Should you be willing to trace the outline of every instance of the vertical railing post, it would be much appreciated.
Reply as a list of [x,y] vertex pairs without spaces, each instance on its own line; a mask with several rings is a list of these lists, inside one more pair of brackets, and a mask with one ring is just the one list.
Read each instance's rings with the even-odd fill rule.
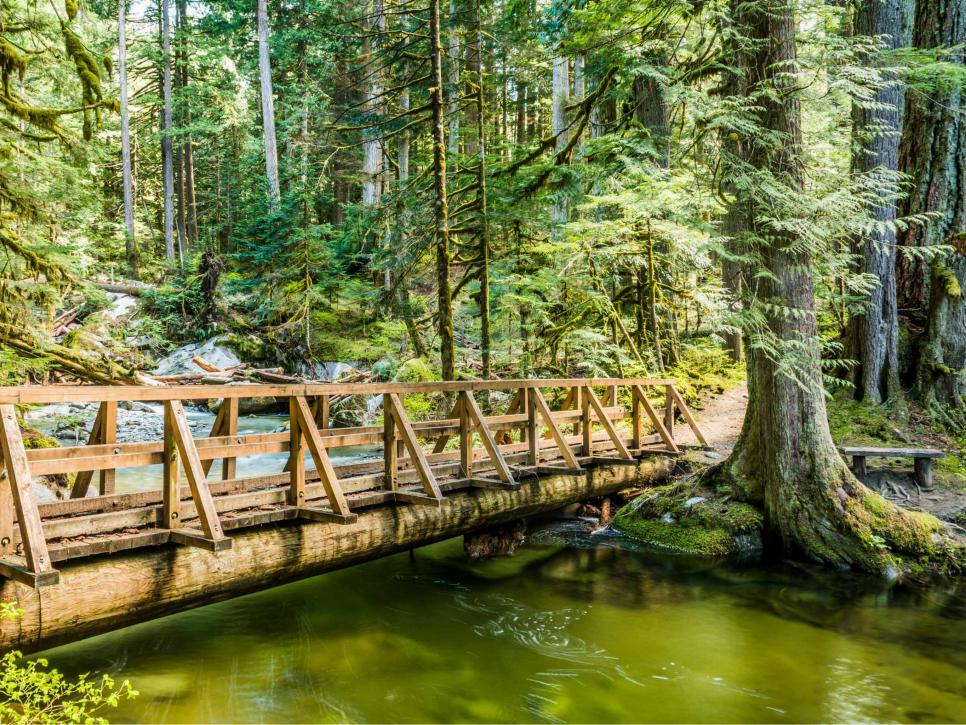
[[[527,388],[521,388],[519,392],[519,410],[528,415],[530,410],[529,399],[529,392]],[[520,428],[520,442],[523,443],[527,441],[529,426],[527,425]]]
[[0,555],[9,555],[15,553],[15,546],[13,541],[15,514],[13,497],[10,480],[1,449],[0,451]]
[[[239,398],[225,398],[222,402],[222,406],[227,406],[223,422],[225,435],[231,437],[238,437]],[[236,457],[232,456],[225,456],[222,461],[222,480],[234,479],[236,476]]]
[[[117,415],[118,405],[117,401],[106,401],[101,403],[101,413],[102,417],[100,442],[104,444],[115,444],[117,439]],[[116,478],[115,469],[103,469],[99,471],[99,484],[98,489],[101,496],[115,493],[115,482]]]
[[319,396],[317,405],[318,407],[318,426],[321,431],[325,431],[329,428],[330,416],[330,397],[327,395]]
[[383,439],[384,455],[384,476],[385,488],[394,492],[398,490],[398,464],[399,452],[397,441],[395,421],[391,411],[391,407],[388,393],[383,395],[383,407],[384,429]]
[[[584,397],[583,392],[583,388],[580,386],[574,386],[574,409],[578,411],[582,410],[582,402]],[[573,426],[573,435],[580,435],[581,431],[581,421],[577,420]]]
[[673,385],[665,385],[665,418],[664,425],[669,435],[673,437],[674,429],[675,407],[674,389]]
[[592,447],[593,429],[590,416],[590,398],[593,390],[588,386],[583,392],[581,399],[581,433],[582,437],[581,456],[592,456]]
[[528,464],[532,466],[538,465],[539,461],[539,446],[540,442],[537,428],[536,417],[537,413],[534,398],[536,394],[528,388],[524,390],[527,417],[526,434],[526,440],[528,444]]
[[287,497],[290,506],[303,506],[305,502],[305,465],[303,444],[304,440],[298,416],[298,402],[296,397],[289,397],[290,438],[290,451],[289,460],[290,484]]
[[177,448],[174,437],[174,427],[170,403],[165,400],[164,405],[163,461],[163,477],[162,481],[163,495],[163,508],[164,526],[169,529],[180,528],[181,512],[179,486],[179,462]]
[[642,448],[642,428],[641,405],[637,386],[631,386],[631,393],[632,419],[632,434],[631,447],[636,450]]
[[461,475],[465,478],[471,478],[473,474],[473,430],[470,423],[468,406],[464,403],[464,396],[473,394],[464,391],[459,394],[456,405],[458,411],[460,430],[459,438],[460,454]]

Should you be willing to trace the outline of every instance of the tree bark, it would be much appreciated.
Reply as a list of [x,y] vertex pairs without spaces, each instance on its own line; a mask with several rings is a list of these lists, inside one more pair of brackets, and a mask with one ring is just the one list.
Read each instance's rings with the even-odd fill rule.
[[190,131],[192,120],[190,100],[186,92],[189,85],[189,57],[187,0],[178,0],[178,12],[180,29],[181,59],[179,67],[181,95],[183,136],[182,137],[182,150],[186,237],[190,246],[198,240],[197,205],[195,196],[194,163],[191,132]]
[[[853,374],[856,399],[878,404],[896,396],[899,391],[898,341],[898,321],[896,291],[896,235],[894,227],[882,226],[855,241],[855,252],[859,259],[858,271],[876,277],[879,282],[871,292],[864,311],[850,317],[848,331],[849,349],[858,362]],[[882,169],[895,173],[898,169],[903,94],[900,83],[894,79],[883,79],[883,85],[876,89],[869,103],[854,103],[853,108],[853,171],[860,174]],[[904,44],[901,37],[903,0],[862,0],[855,11],[854,34],[882,38],[886,48],[895,49]],[[869,211],[870,216],[886,225],[893,224],[896,218],[896,200],[892,189],[885,189]]]
[[119,0],[118,7],[118,70],[121,128],[122,187],[124,211],[125,247],[129,270],[132,279],[139,279],[139,250],[135,232],[134,213],[134,198],[128,100],[126,31],[126,0]]
[[[369,77],[365,106],[367,113],[367,124],[373,125],[383,113],[383,80],[381,70],[378,66],[378,52],[386,27],[386,21],[383,0],[375,0],[364,41],[364,56],[367,61],[367,73]],[[382,194],[383,164],[383,154],[382,143],[377,129],[369,127],[363,132],[363,180],[362,203],[367,206],[378,205]]]
[[164,183],[163,205],[165,252],[167,260],[173,263],[175,256],[174,225],[174,205],[173,144],[171,136],[173,129],[171,49],[170,34],[170,17],[169,0],[160,0],[161,13],[162,55],[162,100],[163,104],[162,119],[162,159]]
[[272,208],[276,207],[280,199],[280,189],[274,107],[269,40],[270,30],[267,6],[267,0],[257,0],[257,29],[259,53],[259,69],[264,148],[269,202]]
[[[957,426],[966,426],[966,301],[961,291],[966,287],[966,123],[963,118],[966,108],[958,82],[947,82],[926,91],[912,89],[907,93],[899,168],[911,178],[912,192],[900,207],[901,215],[932,213],[938,218],[926,226],[914,226],[899,235],[899,244],[907,246],[952,245],[954,253],[929,264],[899,256],[898,303],[914,333],[910,349],[920,352],[906,363],[914,394],[935,412]],[[922,49],[955,48],[946,60],[957,65],[964,65],[963,45],[966,41],[966,0],[939,0],[917,3],[912,45]]]
[[[758,276],[757,298],[749,302],[768,327],[763,332],[781,356],[754,345],[748,352],[749,404],[742,432],[731,456],[721,467],[735,494],[763,505],[766,529],[783,550],[839,567],[853,567],[883,573],[904,567],[906,557],[922,561],[936,554],[935,536],[942,526],[934,518],[901,510],[867,489],[853,476],[837,452],[828,425],[822,379],[815,307],[813,253],[792,231],[770,231],[766,223],[755,225],[763,274]],[[796,30],[793,0],[764,0],[754,4],[734,2],[736,27],[751,42],[745,71],[749,80],[748,96],[761,110],[756,113],[760,132],[781,137],[781,144],[750,144],[752,137],[740,139],[748,167],[771,172],[772,181],[785,187],[783,194],[800,194],[804,188],[801,109],[796,84]],[[751,224],[757,223],[756,191],[753,184],[744,185],[737,198],[752,210]]]
[[487,189],[485,125],[486,111],[484,89],[484,76],[482,58],[483,45],[482,0],[475,0],[475,37],[471,52],[471,64],[475,74],[475,123],[476,141],[474,149],[478,156],[476,164],[477,177],[478,252],[480,259],[480,305],[482,379],[488,379],[492,376],[491,363],[490,295],[489,277],[490,236]]
[[440,0],[430,0],[429,8],[432,78],[431,97],[433,132],[433,162],[435,229],[438,312],[438,331],[440,342],[441,371],[444,380],[455,380],[455,349],[450,278],[449,225],[448,217],[445,118],[445,105],[442,69],[443,57],[440,30]]
[[[569,102],[570,92],[570,78],[569,59],[561,53],[559,41],[554,49],[552,65],[551,131],[555,139],[555,149],[558,154],[567,146],[569,139],[567,128],[566,108]],[[568,219],[568,208],[567,199],[559,198],[553,201],[552,214],[554,224],[564,224]]]

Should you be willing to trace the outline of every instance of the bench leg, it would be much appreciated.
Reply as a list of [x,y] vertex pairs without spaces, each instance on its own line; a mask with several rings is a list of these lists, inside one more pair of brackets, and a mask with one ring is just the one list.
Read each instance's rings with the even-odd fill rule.
[[852,463],[852,469],[855,476],[861,480],[867,475],[866,456],[853,456]]
[[932,460],[928,458],[916,458],[914,464],[914,476],[916,481],[922,489],[929,489],[933,488]]

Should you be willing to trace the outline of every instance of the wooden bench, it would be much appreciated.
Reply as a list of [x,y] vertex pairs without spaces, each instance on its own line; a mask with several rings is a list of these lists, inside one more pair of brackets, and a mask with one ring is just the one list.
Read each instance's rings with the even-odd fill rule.
[[852,457],[852,470],[857,477],[861,478],[866,475],[866,457],[905,457],[914,459],[914,478],[919,485],[924,488],[931,488],[933,483],[932,474],[932,459],[944,457],[945,453],[941,450],[924,448],[889,448],[859,447],[842,447],[841,450],[844,455]]

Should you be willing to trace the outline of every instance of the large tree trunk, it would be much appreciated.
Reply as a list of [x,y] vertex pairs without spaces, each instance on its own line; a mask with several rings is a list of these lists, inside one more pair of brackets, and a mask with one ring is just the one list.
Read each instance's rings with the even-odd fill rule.
[[190,128],[192,120],[189,96],[185,92],[189,84],[189,56],[187,0],[178,0],[178,11],[180,31],[181,61],[179,67],[181,95],[183,135],[182,139],[183,183],[186,235],[189,245],[193,245],[198,240],[197,207],[195,193],[193,148]]
[[139,252],[134,223],[134,199],[128,99],[126,32],[126,0],[118,0],[118,72],[121,122],[121,146],[125,241],[125,247],[131,279],[139,279]]
[[484,91],[484,76],[482,60],[483,48],[482,0],[475,0],[475,17],[474,40],[470,49],[472,70],[475,74],[474,115],[476,138],[472,149],[479,156],[476,162],[477,178],[478,252],[480,260],[480,290],[479,297],[481,332],[481,345],[482,379],[489,379],[491,374],[490,288],[489,283],[490,234],[487,193],[485,126],[486,111]]
[[[859,258],[858,271],[876,277],[879,283],[871,292],[864,311],[849,318],[849,349],[859,363],[854,371],[855,397],[875,404],[893,398],[899,391],[895,232],[896,204],[893,189],[883,189],[879,199],[869,210],[870,216],[883,224],[856,241],[855,252]],[[902,89],[897,80],[884,79],[868,102],[855,103],[853,107],[853,170],[857,173],[867,173],[876,169],[894,172],[898,169],[902,103]],[[886,48],[895,49],[903,45],[901,35],[904,0],[862,0],[856,9],[854,30],[857,35],[882,38]]]
[[443,56],[440,33],[440,0],[431,0],[429,9],[432,77],[431,96],[433,135],[433,157],[436,263],[438,294],[438,331],[440,342],[441,372],[444,380],[455,380],[455,349],[450,278],[449,226],[446,175],[446,150],[445,113],[442,68]]
[[[554,50],[554,56],[552,62],[552,80],[551,131],[556,140],[555,148],[558,153],[567,146],[569,139],[567,125],[566,110],[570,96],[570,78],[569,59],[562,53],[558,42]],[[552,217],[555,224],[565,223],[568,219],[568,205],[566,199],[558,198],[553,202]]]
[[371,127],[383,113],[383,85],[382,72],[379,66],[378,50],[386,28],[383,0],[375,0],[371,16],[364,39],[364,56],[367,62],[367,74],[369,78],[365,106],[367,114],[366,122],[370,127],[365,130],[363,136],[363,159],[362,166],[363,180],[362,203],[368,206],[379,204],[382,192],[383,170],[383,154],[382,143],[377,129]]
[[257,9],[257,28],[259,52],[259,67],[263,131],[268,192],[270,205],[275,208],[280,199],[280,190],[272,79],[269,41],[270,31],[267,7],[267,0],[258,0]]
[[[760,250],[760,265],[766,273],[758,276],[757,298],[749,302],[768,326],[763,332],[776,354],[756,345],[748,351],[749,404],[741,436],[723,470],[730,474],[734,493],[763,505],[767,529],[783,549],[835,566],[885,572],[902,565],[904,557],[923,559],[936,553],[935,533],[942,527],[934,518],[901,510],[867,489],[851,474],[835,448],[828,426],[820,363],[813,283],[814,255],[793,232],[769,231],[763,208],[759,219],[755,205],[766,192],[752,185],[742,185],[737,200],[751,208]],[[737,27],[750,41],[748,60],[749,96],[761,109],[758,113],[759,132],[780,137],[782,142],[770,145],[746,143],[752,139],[741,139],[749,167],[771,172],[772,182],[784,186],[783,194],[800,194],[804,187],[801,111],[795,86],[796,30],[792,0],[763,0],[753,5],[737,2]]]
[[[911,348],[920,352],[908,362],[915,394],[935,411],[959,426],[966,426],[966,301],[961,291],[966,287],[966,124],[963,117],[966,110],[959,82],[949,81],[927,91],[914,91],[907,94],[899,168],[912,179],[912,191],[900,210],[903,215],[931,213],[938,217],[926,227],[915,226],[900,234],[899,244],[908,246],[951,245],[956,249],[950,256],[926,264],[899,256],[899,306],[914,333]],[[923,49],[956,48],[947,60],[962,66],[964,62],[963,45],[966,41],[966,0],[938,0],[917,3],[912,45]]]
[[173,128],[172,95],[172,81],[169,0],[160,0],[162,45],[162,139],[163,191],[163,206],[165,251],[166,259],[173,263],[175,256],[174,225],[174,205],[173,143],[171,136]]

